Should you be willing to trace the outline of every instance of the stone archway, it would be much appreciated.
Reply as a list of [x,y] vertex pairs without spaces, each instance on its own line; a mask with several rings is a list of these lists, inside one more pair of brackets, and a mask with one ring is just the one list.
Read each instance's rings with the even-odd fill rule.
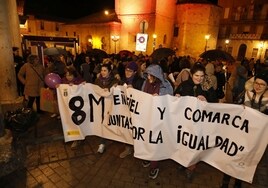
[[245,57],[246,52],[247,48],[247,45],[245,44],[241,44],[238,51],[237,59],[238,61],[242,61]]

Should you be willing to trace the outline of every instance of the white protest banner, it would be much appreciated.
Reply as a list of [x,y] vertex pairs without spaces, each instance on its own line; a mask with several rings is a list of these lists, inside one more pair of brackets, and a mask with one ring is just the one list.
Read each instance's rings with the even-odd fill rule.
[[148,35],[149,34],[139,33],[138,32],[136,39],[136,50],[139,51],[146,52],[147,45]]
[[120,86],[112,88],[111,92],[106,92],[97,86],[90,84],[76,86],[72,86],[61,84],[57,91],[59,107],[61,116],[65,140],[66,141],[81,139],[88,135],[96,135],[134,145],[134,156],[138,158],[149,160],[155,160],[172,159],[187,167],[200,161],[203,161],[232,176],[251,183],[257,166],[266,148],[268,141],[268,120],[267,116],[257,111],[250,108],[238,105],[209,103],[200,101],[196,98],[192,97],[157,96],[153,96],[137,90]]

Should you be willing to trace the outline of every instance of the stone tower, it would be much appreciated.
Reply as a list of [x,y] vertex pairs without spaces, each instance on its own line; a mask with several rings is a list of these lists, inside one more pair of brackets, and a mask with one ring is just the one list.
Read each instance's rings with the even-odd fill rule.
[[[222,8],[216,5],[212,4],[207,1],[194,0],[190,1],[189,0],[185,1],[178,1],[177,5],[176,22],[176,26],[178,30],[178,36],[174,38],[174,43],[173,45],[177,47],[178,51],[177,50],[177,55],[189,55],[197,58],[203,51],[207,50],[216,49],[216,46],[219,29],[219,25]],[[209,39],[205,39],[205,35],[209,35]]]
[[124,49],[127,48],[131,50],[135,49],[135,42],[137,33],[144,33],[148,34],[148,41],[146,54],[151,54],[153,50],[153,34],[156,34],[155,45],[157,49],[158,46],[169,47],[173,39],[173,30],[175,17],[176,4],[176,0],[145,0],[115,0],[115,10],[118,16],[121,21],[120,38],[119,45],[120,43],[120,49]]

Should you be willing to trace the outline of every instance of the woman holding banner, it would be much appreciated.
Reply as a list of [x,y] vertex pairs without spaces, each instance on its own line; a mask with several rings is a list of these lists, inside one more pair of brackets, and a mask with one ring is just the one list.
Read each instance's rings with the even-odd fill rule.
[[[244,105],[250,107],[263,113],[267,115],[268,115],[268,69],[258,73],[254,78],[253,85],[252,87],[247,86],[246,90],[245,95]],[[230,182],[231,176],[224,174],[223,180],[221,188],[228,188],[229,182]],[[242,186],[242,181],[238,179],[235,179],[235,181],[234,188],[241,188]],[[247,81],[250,82],[250,81],[251,80]]]
[[[210,101],[209,97],[208,92],[202,89],[202,85],[201,84],[203,83],[205,76],[205,72],[206,70],[204,66],[200,63],[197,63],[191,68],[190,73],[190,78],[187,80],[182,82],[175,91],[174,94],[179,97],[182,96],[191,96],[196,97],[200,100],[202,101],[206,101],[211,102],[212,98]],[[196,165],[192,165],[186,169],[186,175],[187,179],[191,181],[192,180],[194,171],[196,167]]]
[[[138,71],[138,65],[135,63],[137,62],[131,61],[133,62],[128,62],[128,63],[125,68],[125,75],[120,82],[120,85],[122,85],[126,84],[128,88],[130,87],[139,90],[141,90],[144,80],[140,75]],[[124,158],[129,155],[132,154],[133,150],[131,146],[130,145],[126,145],[124,150],[121,154],[120,152],[120,158]]]
[[[65,78],[64,76],[62,79],[62,83],[65,84],[74,85],[78,85],[84,83],[85,83],[85,82],[73,66],[70,66],[66,68]],[[76,149],[79,144],[80,144],[80,140],[76,140],[75,142],[74,140],[71,146],[71,149]]]
[[[112,72],[112,68],[111,63],[106,63],[108,64],[102,64],[101,66],[100,75],[96,78],[95,83],[95,84],[99,86],[105,90],[110,90],[111,87],[117,85],[119,81],[115,78]],[[105,150],[105,143],[106,141],[103,137],[99,146],[97,152],[102,154]]]
[[[173,91],[173,87],[172,86],[166,78],[165,80],[164,74],[160,66],[156,64],[152,64],[146,69],[145,73],[145,77],[147,78],[143,84],[142,89],[142,91],[154,95],[152,96],[164,95],[168,94],[172,95]],[[157,178],[159,172],[158,161],[143,161],[142,163],[143,167],[149,167],[150,165],[150,169],[149,178],[153,179]]]

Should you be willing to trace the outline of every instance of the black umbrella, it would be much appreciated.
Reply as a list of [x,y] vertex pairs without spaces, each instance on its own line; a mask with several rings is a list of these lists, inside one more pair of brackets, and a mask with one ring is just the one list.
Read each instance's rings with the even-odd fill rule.
[[154,50],[152,54],[150,56],[155,60],[160,61],[160,60],[168,57],[169,56],[175,55],[175,51],[169,48],[159,48],[155,50]]
[[95,49],[92,49],[88,51],[87,52],[88,55],[91,56],[96,57],[101,59],[106,58],[108,58],[109,57],[107,53],[104,51],[103,50],[94,48]]
[[125,50],[121,50],[118,54],[121,56],[119,57],[124,57],[122,56],[128,57],[132,57],[134,55],[131,51]]
[[66,57],[67,53],[66,50],[63,49],[58,47],[48,47],[50,48],[45,48],[43,52],[44,52],[44,55],[65,55]]
[[232,55],[227,52],[220,50],[214,49],[216,50],[210,50],[203,52],[200,56],[201,58],[206,59],[211,61],[220,60],[221,60],[233,62],[236,60],[232,57]]

